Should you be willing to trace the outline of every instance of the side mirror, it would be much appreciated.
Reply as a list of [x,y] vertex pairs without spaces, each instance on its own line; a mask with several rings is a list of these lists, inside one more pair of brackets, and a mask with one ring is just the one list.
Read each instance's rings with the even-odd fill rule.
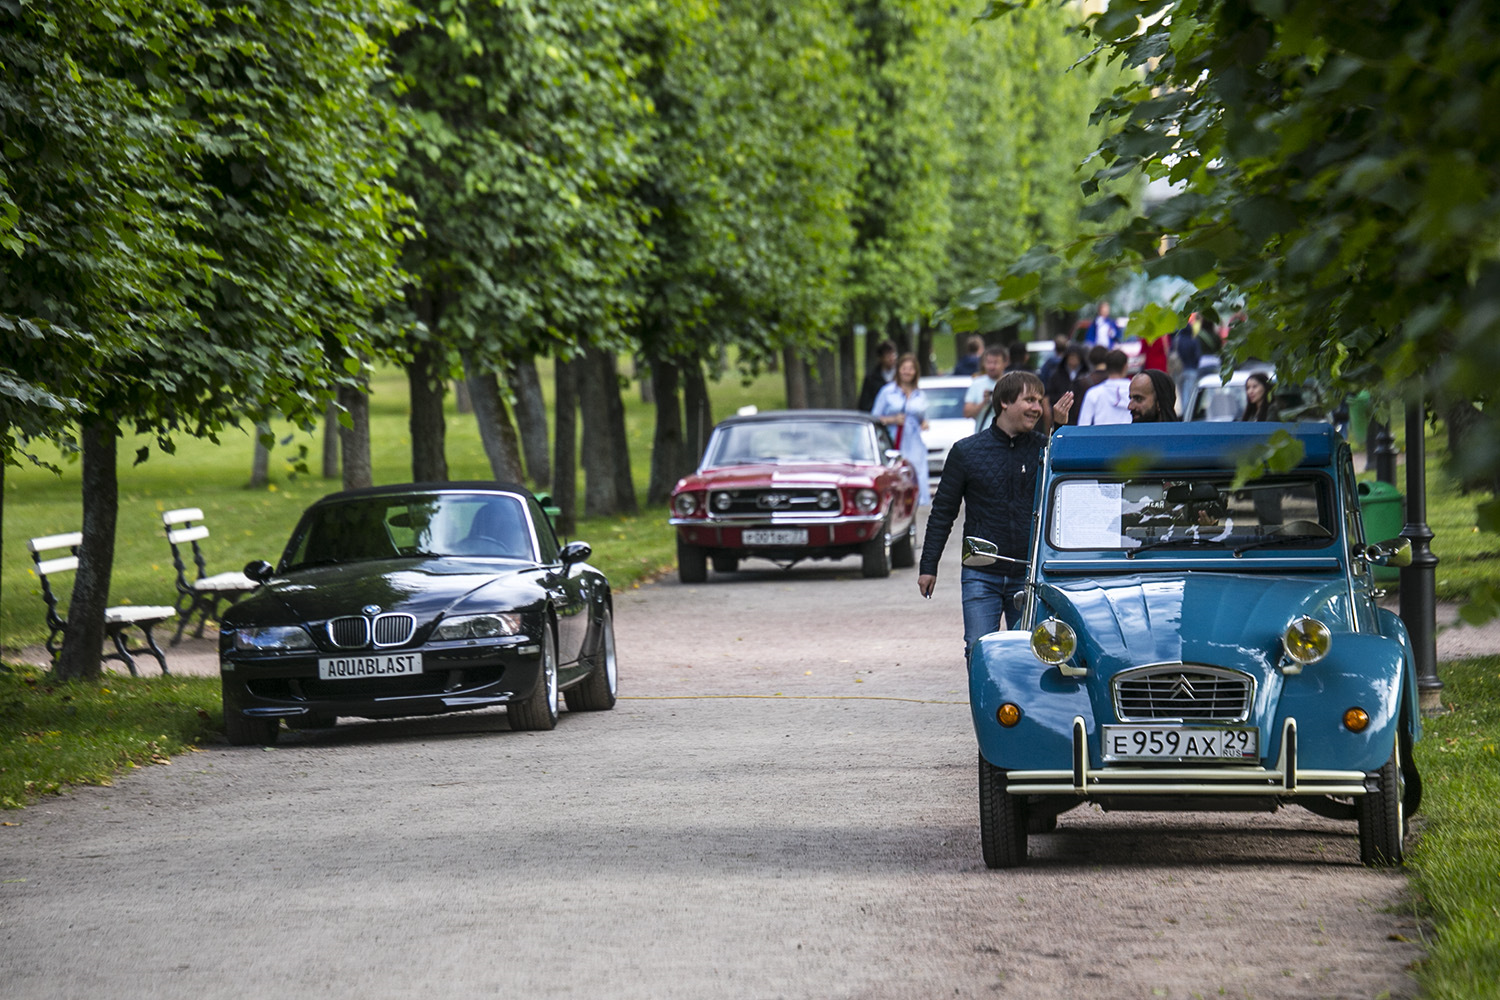
[[1410,566],[1412,560],[1410,540],[1402,537],[1398,537],[1367,545],[1363,552],[1363,558],[1377,566],[1400,567]]
[[586,560],[592,554],[591,546],[585,541],[573,541],[563,546],[559,553],[562,564],[566,567]]
[[961,562],[963,566],[976,568],[992,565],[999,560],[998,548],[994,543],[984,539],[972,536],[964,536],[962,543],[962,549]]
[[900,450],[892,448],[884,451],[883,456],[885,464],[889,465],[893,465],[902,459],[903,456]]
[[274,567],[270,563],[263,560],[255,560],[246,564],[243,570],[244,575],[257,583],[263,583],[273,575]]

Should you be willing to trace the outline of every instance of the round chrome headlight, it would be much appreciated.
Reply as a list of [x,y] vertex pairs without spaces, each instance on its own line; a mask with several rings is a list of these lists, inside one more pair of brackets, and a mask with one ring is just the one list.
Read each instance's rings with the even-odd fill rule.
[[712,505],[715,510],[720,512],[724,512],[730,509],[732,502],[732,498],[728,492],[719,492],[712,495]]
[[879,505],[879,494],[875,489],[859,489],[855,494],[855,506],[860,512],[867,513],[876,510]]
[[818,493],[817,498],[818,506],[822,509],[830,509],[838,506],[838,493],[834,490],[823,490]]
[[672,502],[675,513],[679,516],[685,517],[690,516],[697,512],[699,504],[696,495],[690,492],[683,492],[674,497]]
[[1076,635],[1069,625],[1054,618],[1050,618],[1038,625],[1031,634],[1031,647],[1037,658],[1046,664],[1057,665],[1069,661],[1075,653],[1077,644]]
[[1304,616],[1291,623],[1283,636],[1283,642],[1286,653],[1291,659],[1300,664],[1307,665],[1317,662],[1326,656],[1331,646],[1331,631],[1327,625],[1317,619]]

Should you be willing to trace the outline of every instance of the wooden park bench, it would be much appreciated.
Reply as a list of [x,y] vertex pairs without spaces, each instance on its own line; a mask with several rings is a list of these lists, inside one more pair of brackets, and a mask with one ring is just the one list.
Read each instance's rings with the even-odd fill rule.
[[[210,617],[217,619],[219,602],[226,601],[230,604],[259,585],[241,572],[233,571],[209,575],[200,542],[209,536],[202,509],[185,508],[163,512],[162,519],[171,548],[176,574],[176,584],[179,595],[177,611],[182,616],[171,644],[178,645],[185,630],[195,616],[199,618],[194,637],[201,638]],[[190,578],[183,546],[189,546],[197,575]]]
[[[169,606],[137,606],[125,605],[105,609],[105,631],[117,651],[103,655],[104,660],[119,660],[126,665],[133,677],[138,675],[133,654],[148,653],[157,659],[163,674],[168,674],[165,658],[153,635],[153,627],[177,615],[175,609]],[[59,573],[75,571],[79,564],[78,551],[83,539],[81,531],[29,539],[28,545],[41,585],[43,598],[47,606],[47,621],[50,631],[45,645],[55,665],[62,646],[61,642],[69,623],[59,609],[59,599],[53,588],[51,578]],[[127,642],[127,632],[132,628],[138,628],[144,634],[145,646],[132,647]],[[44,553],[67,550],[68,555],[45,557]]]

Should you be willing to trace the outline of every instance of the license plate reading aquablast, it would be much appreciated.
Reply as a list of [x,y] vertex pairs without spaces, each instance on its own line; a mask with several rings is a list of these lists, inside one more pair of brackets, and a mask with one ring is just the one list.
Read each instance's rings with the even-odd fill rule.
[[422,674],[422,656],[419,652],[398,654],[382,654],[328,658],[320,658],[318,662],[319,679],[326,680],[358,679]]
[[1103,756],[1106,760],[1140,759],[1145,760],[1219,760],[1252,761],[1258,759],[1258,729],[1241,727],[1121,726],[1102,726]]
[[746,545],[806,545],[808,541],[808,532],[806,528],[800,529],[743,529],[742,534],[742,543]]

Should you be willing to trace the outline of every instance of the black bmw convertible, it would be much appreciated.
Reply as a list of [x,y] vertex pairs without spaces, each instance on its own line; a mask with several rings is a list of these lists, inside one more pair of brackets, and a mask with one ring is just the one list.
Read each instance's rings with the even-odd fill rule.
[[610,587],[604,575],[586,562],[592,549],[579,540],[561,546],[541,505],[525,488],[492,483],[450,483],[375,487],[332,494],[316,502],[303,514],[277,565],[257,561],[245,570],[261,587],[226,612],[221,623],[220,658],[225,728],[230,744],[272,744],[284,720],[292,728],[331,727],[339,717],[383,718],[442,713],[505,705],[512,730],[551,730],[558,719],[560,698],[574,711],[606,710],[615,704],[617,676]]

